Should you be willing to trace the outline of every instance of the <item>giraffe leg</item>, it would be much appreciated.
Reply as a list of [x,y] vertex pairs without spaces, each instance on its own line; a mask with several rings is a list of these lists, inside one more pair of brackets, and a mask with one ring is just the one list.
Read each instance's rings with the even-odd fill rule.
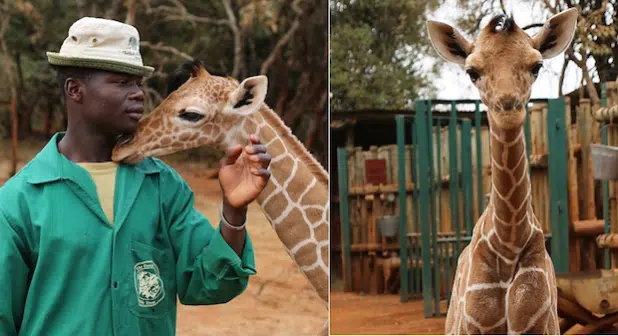
[[516,274],[507,294],[508,318],[509,333],[541,334],[559,332],[557,320],[555,302],[553,292],[551,276],[553,272],[553,268],[549,270],[546,264],[546,252],[543,245],[538,250],[522,258],[520,262],[520,267]]

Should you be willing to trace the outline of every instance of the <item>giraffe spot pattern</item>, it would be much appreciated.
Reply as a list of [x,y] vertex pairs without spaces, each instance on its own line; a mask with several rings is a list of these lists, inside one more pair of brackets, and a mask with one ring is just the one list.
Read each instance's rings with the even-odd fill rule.
[[296,260],[299,264],[308,265],[315,264],[318,260],[318,245],[312,242],[308,242],[302,246],[294,255]]
[[[292,167],[296,164],[295,160],[290,156],[286,156],[279,160],[275,160],[278,158],[276,157],[272,159],[270,168],[271,174],[271,178],[274,178],[282,186],[290,177],[292,173]],[[294,192],[295,195],[299,195],[305,190],[297,190],[299,189],[306,188],[306,185],[299,184],[301,185],[292,185],[288,187],[290,191],[288,192]],[[284,167],[290,167],[286,169]]]
[[[296,246],[304,241],[311,236],[311,231],[308,225],[298,225],[298,223],[303,223],[304,221],[301,211],[296,208],[293,208],[286,217],[286,220],[276,225],[275,229],[279,237],[285,246],[292,247]],[[286,208],[285,207],[279,207],[279,209]]]

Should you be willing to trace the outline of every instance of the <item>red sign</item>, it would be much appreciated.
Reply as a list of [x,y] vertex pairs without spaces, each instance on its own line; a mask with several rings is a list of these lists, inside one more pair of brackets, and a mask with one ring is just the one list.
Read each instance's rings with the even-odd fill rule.
[[386,164],[385,160],[378,160],[372,159],[374,160],[365,160],[365,167],[366,183],[376,185],[383,184],[387,184],[386,171]]

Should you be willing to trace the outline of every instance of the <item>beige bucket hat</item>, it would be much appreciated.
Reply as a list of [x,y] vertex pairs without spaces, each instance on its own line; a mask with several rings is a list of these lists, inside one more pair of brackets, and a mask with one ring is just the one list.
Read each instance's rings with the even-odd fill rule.
[[84,17],[75,22],[69,29],[68,34],[59,52],[47,52],[48,62],[53,65],[92,68],[124,73],[146,77],[154,71],[154,67],[144,66],[139,48],[140,38],[136,28],[127,24],[112,20],[88,17]]

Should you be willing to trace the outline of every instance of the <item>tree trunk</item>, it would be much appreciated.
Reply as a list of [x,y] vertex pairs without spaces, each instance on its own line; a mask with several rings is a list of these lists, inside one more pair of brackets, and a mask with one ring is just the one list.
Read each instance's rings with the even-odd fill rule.
[[127,0],[126,6],[127,8],[127,14],[125,20],[126,24],[134,26],[135,24],[136,9],[137,3],[136,5],[136,0]]
[[17,98],[17,93],[15,87],[12,88],[10,111],[11,109],[12,125],[12,165],[10,173],[11,178],[17,173],[17,165],[18,159],[17,155],[18,139],[18,120],[16,108]]

